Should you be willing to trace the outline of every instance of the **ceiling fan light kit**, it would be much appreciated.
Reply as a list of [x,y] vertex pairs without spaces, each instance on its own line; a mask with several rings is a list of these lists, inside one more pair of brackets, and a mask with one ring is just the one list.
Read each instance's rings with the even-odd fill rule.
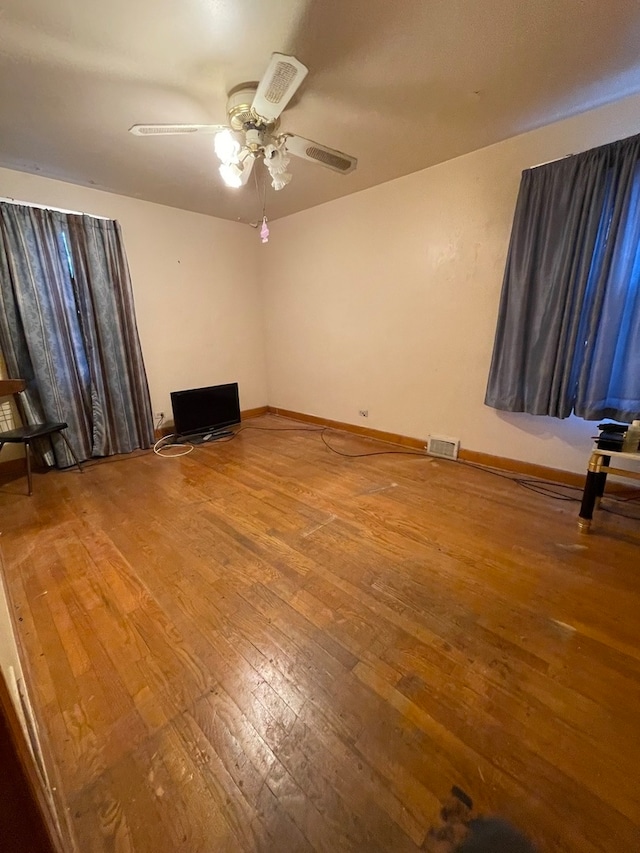
[[275,190],[280,190],[290,182],[292,176],[287,170],[290,155],[316,163],[346,175],[357,167],[356,158],[318,143],[288,133],[276,134],[282,113],[308,73],[308,69],[295,57],[274,52],[267,69],[257,86],[244,84],[231,90],[227,104],[227,125],[173,124],[135,125],[129,129],[132,134],[140,136],[160,136],[196,133],[215,134],[214,147],[221,164],[219,170],[225,185],[236,189],[246,185],[256,159],[261,157],[271,177],[271,184]]
[[225,185],[231,188],[239,188],[247,181],[243,181],[244,170],[235,164],[222,163],[219,167],[219,172]]
[[286,155],[284,140],[279,140],[277,144],[271,143],[264,147],[263,152],[264,162],[272,180],[272,185],[275,190],[280,190],[290,182],[292,175],[286,170],[291,158]]
[[216,134],[214,140],[214,145],[215,153],[223,164],[229,164],[237,161],[240,150],[240,144],[230,129],[224,129]]
[[219,171],[225,185],[232,188],[239,188],[246,184],[252,171],[255,158],[257,152],[246,145],[243,149],[230,130],[226,129],[217,134],[214,145],[217,155],[221,161]]

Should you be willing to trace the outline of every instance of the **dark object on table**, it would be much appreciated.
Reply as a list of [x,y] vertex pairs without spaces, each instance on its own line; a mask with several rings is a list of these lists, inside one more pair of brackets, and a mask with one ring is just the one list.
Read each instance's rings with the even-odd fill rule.
[[598,426],[600,433],[596,441],[598,449],[606,450],[621,451],[626,433],[628,429],[628,424],[608,423],[603,423]]
[[637,454],[640,441],[640,420],[634,420],[633,424],[603,423],[599,425],[600,435],[595,439],[596,443],[590,458],[583,492],[578,522],[579,528],[582,533],[588,533],[591,526],[594,509],[598,507],[604,494],[608,472],[625,477],[636,477],[635,472],[628,471],[624,466],[620,468],[611,467],[611,457],[608,453]]

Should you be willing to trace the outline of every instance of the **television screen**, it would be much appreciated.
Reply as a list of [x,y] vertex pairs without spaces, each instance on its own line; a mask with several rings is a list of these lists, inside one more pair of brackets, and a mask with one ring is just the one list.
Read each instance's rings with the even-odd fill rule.
[[241,420],[237,382],[229,384],[177,391],[170,394],[176,435],[201,435],[218,431],[235,424],[239,424]]

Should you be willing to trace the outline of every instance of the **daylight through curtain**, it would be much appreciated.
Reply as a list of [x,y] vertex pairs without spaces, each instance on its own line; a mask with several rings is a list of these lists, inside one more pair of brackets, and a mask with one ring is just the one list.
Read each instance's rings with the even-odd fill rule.
[[573,413],[587,419],[610,417],[630,422],[640,411],[640,135],[524,172],[517,203],[505,273],[493,355],[485,402],[495,408],[564,418]]
[[[136,325],[131,286],[119,229],[115,222],[6,203],[0,203],[0,342],[9,375],[28,380],[26,407],[28,420],[66,421],[69,425],[69,438],[81,459],[131,451],[136,448],[152,446],[153,434],[151,407]],[[63,444],[55,444],[56,461],[62,466],[73,464]]]

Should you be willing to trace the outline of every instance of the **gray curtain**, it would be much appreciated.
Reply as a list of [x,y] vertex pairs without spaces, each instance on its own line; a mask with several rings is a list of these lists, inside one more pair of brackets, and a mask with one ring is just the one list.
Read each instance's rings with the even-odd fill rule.
[[485,400],[486,404],[499,409],[565,418],[574,413],[586,419],[610,417],[628,421],[639,415],[640,404],[640,135],[523,172],[505,271],[493,356]]
[[[118,223],[17,205],[2,203],[0,207],[0,343],[10,376],[24,378],[29,382],[26,397],[27,421],[67,421],[70,440],[80,459],[126,452],[153,444],[151,405],[136,325],[130,280]],[[63,443],[55,443],[55,457],[60,466],[73,464]]]

